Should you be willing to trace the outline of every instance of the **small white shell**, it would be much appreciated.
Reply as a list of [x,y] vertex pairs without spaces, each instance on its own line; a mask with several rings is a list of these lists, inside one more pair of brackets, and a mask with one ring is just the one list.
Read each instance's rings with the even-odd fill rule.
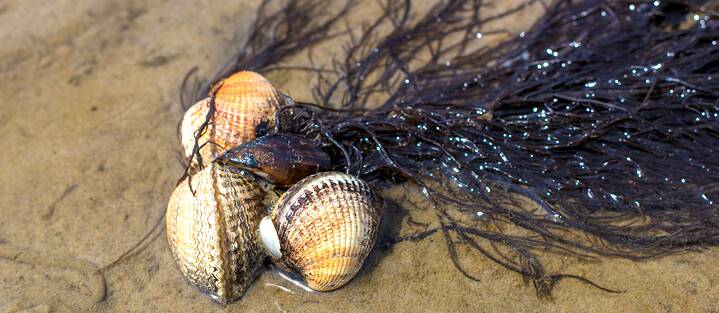
[[273,258],[278,259],[282,257],[282,255],[278,236],[273,224],[270,216],[266,216],[261,220],[259,228],[260,236],[265,247],[269,255]]

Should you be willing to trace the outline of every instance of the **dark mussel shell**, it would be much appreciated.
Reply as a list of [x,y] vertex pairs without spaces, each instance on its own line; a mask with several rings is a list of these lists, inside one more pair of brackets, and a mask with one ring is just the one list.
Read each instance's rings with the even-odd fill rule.
[[292,134],[270,134],[241,145],[229,150],[217,160],[218,161],[235,167],[247,170],[275,184],[283,186],[289,186],[314,173],[330,169],[331,165],[330,157],[310,140]]

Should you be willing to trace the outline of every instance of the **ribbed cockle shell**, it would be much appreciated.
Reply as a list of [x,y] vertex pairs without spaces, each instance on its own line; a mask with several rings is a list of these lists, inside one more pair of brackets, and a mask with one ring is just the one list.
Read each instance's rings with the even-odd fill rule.
[[[262,132],[271,129],[275,124],[275,115],[279,108],[288,98],[277,91],[266,78],[259,74],[248,71],[242,71],[234,74],[220,82],[215,93],[214,105],[215,109],[205,130],[198,141],[199,145],[206,144],[200,151],[202,158],[203,164],[207,164],[226,150],[254,139],[258,131]],[[184,116],[180,126],[180,138],[186,158],[190,158],[194,148],[196,132],[207,119],[207,115],[210,108],[210,97],[198,102],[188,109]]]
[[[264,242],[279,242],[279,252],[270,244],[266,246],[270,254],[279,259],[274,261],[280,266],[295,270],[302,276],[309,287],[315,290],[328,291],[336,289],[347,283],[357,274],[376,241],[380,221],[381,201],[364,181],[346,174],[335,172],[324,172],[309,177],[299,182],[287,191],[279,200],[272,213],[272,222],[276,231],[276,239],[268,239],[261,226],[262,238]],[[264,227],[267,220],[263,220]]]
[[181,271],[190,282],[219,302],[225,303],[240,298],[258,273],[266,256],[258,240],[257,231],[261,218],[265,213],[269,200],[261,182],[252,174],[219,164],[212,163],[191,177],[192,191],[186,179],[177,186],[169,201],[166,217],[168,241],[175,259]]

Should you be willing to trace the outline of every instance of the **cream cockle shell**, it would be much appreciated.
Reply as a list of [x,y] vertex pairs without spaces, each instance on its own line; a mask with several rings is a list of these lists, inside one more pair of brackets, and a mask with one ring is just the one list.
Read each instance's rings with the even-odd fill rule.
[[346,174],[335,172],[323,172],[306,178],[299,182],[282,195],[273,209],[271,221],[267,218],[263,219],[260,229],[263,243],[277,265],[297,271],[302,276],[309,287],[319,291],[328,291],[336,289],[347,283],[357,274],[376,241],[380,222],[381,200],[364,181]]
[[[205,130],[198,141],[199,146],[205,144],[200,151],[203,164],[207,164],[226,150],[243,143],[255,139],[257,130],[268,130],[275,126],[275,115],[280,106],[291,100],[286,96],[277,91],[266,78],[259,74],[249,71],[242,71],[234,74],[220,82],[216,90],[214,102],[215,110]],[[180,127],[180,138],[184,151],[184,155],[187,159],[191,158],[195,143],[195,135],[197,131],[206,120],[210,105],[210,98],[208,97],[191,106],[184,115]]]
[[252,174],[216,163],[212,163],[191,177],[192,191],[186,179],[177,185],[169,201],[166,217],[168,241],[175,259],[181,271],[190,282],[219,302],[224,303],[240,298],[257,275],[266,257],[257,234],[258,225],[268,206],[273,200],[266,191],[267,186]]

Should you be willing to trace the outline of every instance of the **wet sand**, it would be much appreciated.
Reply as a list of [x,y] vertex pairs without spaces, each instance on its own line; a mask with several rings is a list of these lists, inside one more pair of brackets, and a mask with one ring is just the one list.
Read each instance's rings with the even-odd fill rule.
[[[600,284],[627,291],[616,295],[570,280],[559,282],[552,300],[540,300],[520,276],[494,265],[490,260],[460,249],[462,261],[481,281],[468,280],[452,266],[442,235],[436,234],[418,243],[400,243],[387,250],[376,250],[359,276],[346,287],[331,293],[307,293],[270,271],[260,276],[241,301],[222,307],[186,283],[171,257],[163,229],[155,232],[143,250],[104,272],[106,292],[96,269],[109,264],[144,236],[162,216],[171,191],[182,170],[175,128],[183,111],[178,102],[178,86],[189,69],[196,65],[205,77],[221,66],[240,44],[253,17],[257,1],[227,1],[183,3],[164,1],[0,1],[0,113],[0,177],[0,312],[399,312],[408,311],[431,312],[719,312],[719,248],[640,262],[621,259],[581,260],[557,255],[548,260],[548,268],[589,278]],[[309,89],[301,85],[301,75],[276,75],[269,78],[296,98],[309,100]],[[500,24],[517,31],[527,27],[542,10],[529,10],[520,17]],[[403,222],[392,231],[402,233],[407,226]]]

